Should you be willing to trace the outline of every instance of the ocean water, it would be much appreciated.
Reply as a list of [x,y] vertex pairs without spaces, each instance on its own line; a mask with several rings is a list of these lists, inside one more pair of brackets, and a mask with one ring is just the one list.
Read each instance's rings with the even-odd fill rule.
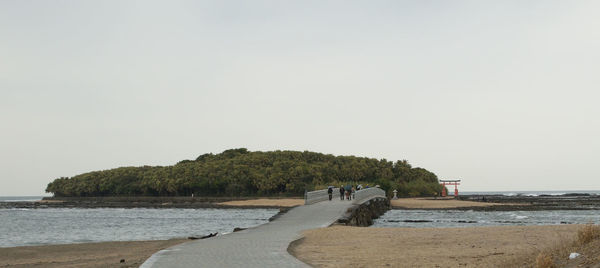
[[[564,191],[463,191],[459,192],[459,195],[493,195],[516,196],[534,196],[549,195],[556,196],[568,194],[583,194],[596,195],[600,195],[600,190],[591,191],[589,190],[568,190]],[[454,188],[449,188],[449,195],[454,195]]]
[[195,236],[201,236],[216,232],[220,234],[229,233],[236,227],[248,228],[267,223],[269,218],[278,213],[279,209],[191,209],[113,208],[46,208],[42,209],[0,209],[0,247],[8,247],[53,244],[84,243],[89,242],[118,241],[157,240]]
[[544,225],[600,223],[600,211],[596,210],[557,210],[535,211],[482,211],[442,210],[390,210],[374,221],[373,227],[411,227],[415,228],[430,227],[462,227],[485,226],[524,225]]

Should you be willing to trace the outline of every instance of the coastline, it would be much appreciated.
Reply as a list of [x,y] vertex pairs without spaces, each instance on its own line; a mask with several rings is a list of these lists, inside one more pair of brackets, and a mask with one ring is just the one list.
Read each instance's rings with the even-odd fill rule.
[[550,195],[528,196],[514,195],[516,196],[494,195],[463,195],[456,199],[452,197],[440,198],[400,198],[395,200],[391,200],[392,209],[413,210],[463,210],[486,211],[527,211],[550,210],[600,210],[600,195],[578,194],[565,194],[563,195]]
[[[12,202],[0,201],[0,208],[24,208],[28,209],[37,208],[225,208],[239,208],[244,209],[265,208],[269,209],[288,208],[304,204],[302,197],[259,197],[255,196],[235,197],[206,197],[172,196],[155,197],[147,196],[114,196],[112,197],[46,197],[38,201],[22,201]],[[400,198],[396,200],[391,200],[392,209],[402,209],[409,210],[418,209],[427,210],[431,209],[440,210],[456,209],[461,210],[496,211],[506,211],[521,210],[525,211],[538,210],[600,210],[600,195],[594,194],[567,193],[559,195],[501,195],[497,194],[483,195],[479,194],[467,195],[462,195],[457,198],[450,197],[428,198]]]
[[[56,244],[12,247],[0,247],[0,267],[138,267],[151,256],[158,251],[180,244],[203,238],[199,237],[189,238],[175,238],[167,240],[127,241],[115,241],[84,243]],[[268,199],[262,198],[260,199],[234,200],[232,204],[226,203],[196,203],[202,207],[219,208],[242,208],[246,209],[261,208],[278,208],[279,212],[271,217],[269,221],[276,219],[304,200],[295,198],[278,198]],[[63,202],[54,200],[46,201],[36,202],[36,204],[59,204],[55,207],[71,207],[71,203],[66,206]],[[105,203],[94,206],[83,206],[88,208],[99,207],[105,207]],[[138,208],[139,203],[127,207],[130,208]],[[73,206],[80,208],[82,206]]]
[[[534,258],[538,252],[569,240],[576,234],[581,225],[550,225],[548,226],[509,226],[454,228],[371,228],[340,226],[335,226],[305,231],[302,238],[290,244],[288,252],[300,260],[314,267],[340,267],[344,266],[357,267],[387,266],[396,267],[456,267],[460,266],[473,267],[512,267],[526,259]],[[137,267],[156,252],[192,240],[184,239],[149,241],[123,241],[0,248],[0,267]]]
[[57,198],[53,197],[51,198],[45,198],[39,201],[0,202],[0,208],[36,209],[37,208],[218,208],[222,209],[235,208],[251,209],[258,208],[269,209],[288,208],[304,204],[304,199],[299,197],[65,197]]
[[181,238],[179,239],[144,241],[119,241],[92,243],[70,244],[31,246],[0,248],[0,267],[66,267],[70,268],[79,267],[137,267],[141,264],[154,253],[172,246],[190,241],[191,240]]
[[[489,202],[469,201],[463,200],[459,200],[452,198],[399,198],[390,201],[391,205],[393,209],[437,209],[435,210],[444,209],[473,208],[488,207],[501,206],[507,204]],[[512,205],[517,205],[515,204],[509,204]]]
[[[343,265],[358,266],[399,266],[431,267],[480,266],[503,266],[511,261],[526,258],[535,251],[551,246],[574,235],[581,225],[548,225],[544,226],[504,226],[448,228],[369,228],[338,226],[310,230],[304,233],[303,238],[290,244],[288,249],[291,254],[300,260],[316,267],[338,267]],[[0,248],[0,267],[137,267],[153,254],[163,249],[182,243],[192,241],[187,239],[170,239],[172,240],[109,242],[34,246]],[[465,201],[452,199],[406,198],[396,202],[412,203],[414,207],[407,209],[462,209],[493,208],[499,204],[503,206],[508,204],[489,202]],[[212,205],[225,207],[250,208],[266,205],[280,207],[280,212],[269,220],[275,219],[288,210],[284,205],[292,206],[303,200],[296,198],[287,199],[275,198],[273,199],[257,199],[235,200],[228,205],[217,203]],[[59,203],[54,200],[49,203]]]
[[[6,202],[0,201],[0,208],[24,208],[28,209],[37,208],[225,208],[240,208],[244,209],[263,208],[271,209],[288,208],[304,204],[302,197],[257,197],[253,196],[241,197],[176,197],[123,196],[119,197],[46,197],[39,201],[28,201]],[[429,210],[427,209],[444,210],[452,209],[463,210],[494,211],[504,211],[521,210],[525,211],[538,210],[600,210],[600,195],[592,194],[577,194],[570,193],[561,195],[463,195],[456,198],[451,197],[441,198],[400,198],[396,200],[391,200],[392,209],[403,209],[407,210],[418,209]]]

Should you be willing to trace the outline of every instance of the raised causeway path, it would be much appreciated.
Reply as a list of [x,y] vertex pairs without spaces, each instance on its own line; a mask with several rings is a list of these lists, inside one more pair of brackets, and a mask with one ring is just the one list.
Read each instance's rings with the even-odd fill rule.
[[272,222],[238,232],[206,239],[187,242],[158,252],[151,256],[141,267],[145,268],[152,267],[291,267],[310,267],[286,252],[289,244],[295,240],[301,238],[301,231],[329,226],[338,219],[352,206],[352,202],[339,200],[339,195],[334,195],[333,201],[323,201],[313,204],[295,207]]

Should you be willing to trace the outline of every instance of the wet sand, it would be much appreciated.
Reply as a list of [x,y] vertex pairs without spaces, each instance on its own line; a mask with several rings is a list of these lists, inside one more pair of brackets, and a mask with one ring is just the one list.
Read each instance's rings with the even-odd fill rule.
[[[66,267],[70,268],[77,267],[137,267],[153,254],[158,251],[180,243],[191,241],[186,239],[174,239],[172,240],[145,241],[109,242],[76,244],[56,245],[35,246],[0,248],[0,267]],[[122,258],[125,262],[121,263]]]
[[299,259],[315,267],[515,267],[515,261],[527,254],[533,254],[537,250],[552,246],[574,237],[581,225],[558,225],[554,226],[512,226],[490,227],[448,228],[369,228],[337,226],[306,231],[305,237],[291,245],[289,250]]

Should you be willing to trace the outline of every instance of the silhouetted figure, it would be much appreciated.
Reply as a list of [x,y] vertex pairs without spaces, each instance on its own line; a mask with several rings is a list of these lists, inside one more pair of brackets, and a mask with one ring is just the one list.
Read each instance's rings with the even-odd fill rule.
[[333,200],[332,199],[333,188],[331,187],[329,187],[328,190],[329,201]]
[[340,191],[339,189],[340,195],[340,200],[342,200],[343,202],[344,198],[345,190],[343,186],[344,185],[340,186]]

